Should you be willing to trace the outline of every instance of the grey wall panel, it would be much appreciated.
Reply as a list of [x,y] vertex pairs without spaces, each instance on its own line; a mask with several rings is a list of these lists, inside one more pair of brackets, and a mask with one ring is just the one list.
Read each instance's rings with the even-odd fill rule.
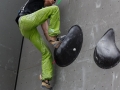
[[42,90],[41,86],[40,85],[39,75],[41,70],[40,69],[40,65],[38,65],[38,66],[30,68],[26,70],[21,70],[23,71],[19,72],[19,75],[18,82],[16,90]]
[[18,12],[18,10],[24,2],[23,1],[9,0],[1,0],[0,3],[0,90],[14,90],[16,79],[17,72],[19,60],[20,52],[21,47],[22,37],[18,28],[18,26],[15,21],[16,16]]
[[7,70],[0,68],[0,90],[14,90],[15,82],[16,77],[16,73],[15,73],[12,71]]
[[15,9],[12,4],[14,3],[14,1],[10,2],[12,1],[1,1],[2,3],[0,4],[2,7],[0,11],[1,11],[0,14],[0,29],[1,27],[0,32],[1,32],[0,35],[0,58],[1,58],[0,60],[1,64],[0,62],[0,67],[5,68],[5,66],[11,70],[15,70],[17,69],[17,65],[18,61],[20,48],[21,44],[22,36],[21,36],[19,31],[18,28],[18,27],[15,22],[15,13],[16,15],[15,11],[16,7]]
[[41,58],[41,54],[40,53],[33,45],[34,44],[30,44],[32,43],[27,39],[25,37],[24,41],[23,46],[22,50],[23,48],[22,53],[22,55],[20,63],[20,71],[26,69],[36,66],[36,65],[40,65]]
[[[60,7],[61,23],[60,30],[61,28],[61,35],[66,34],[69,29],[71,26],[76,24],[80,25],[83,31],[83,44],[82,49],[80,53],[74,62],[70,65],[66,67],[60,67],[56,65],[55,66],[55,72],[52,84],[54,86],[53,90],[119,90],[120,88],[120,73],[119,71],[120,67],[120,63],[116,66],[110,69],[102,69],[97,66],[94,61],[93,57],[94,49],[97,43],[103,35],[109,28],[113,28],[115,32],[116,43],[119,49],[120,49],[120,20],[120,11],[119,13],[120,7],[120,1],[118,0],[62,0],[60,5],[58,6]],[[25,38],[22,55],[18,80],[17,90],[25,90],[23,89],[30,90],[45,90],[40,87],[41,83],[37,78],[41,72],[41,56],[39,52],[31,43],[31,42],[26,39]],[[43,38],[53,52],[53,47],[46,41],[41,29],[42,28],[38,28],[39,31],[44,38]],[[36,73],[36,78],[32,76]]]

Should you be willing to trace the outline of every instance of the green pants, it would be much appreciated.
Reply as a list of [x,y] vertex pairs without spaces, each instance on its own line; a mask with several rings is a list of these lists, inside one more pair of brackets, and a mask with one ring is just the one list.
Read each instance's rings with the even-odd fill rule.
[[43,80],[48,79],[46,80],[51,80],[53,75],[53,66],[52,62],[53,58],[52,59],[52,54],[49,49],[44,42],[42,38],[37,30],[37,26],[38,26],[43,23],[48,19],[50,19],[49,28],[48,32],[50,36],[58,36],[60,33],[60,29],[59,31],[60,25],[60,21],[59,10],[58,6],[54,6],[56,5],[52,6],[51,6],[43,8],[31,14],[25,15],[20,17],[19,22],[19,27],[22,35],[30,40],[41,53],[42,55],[42,78]]

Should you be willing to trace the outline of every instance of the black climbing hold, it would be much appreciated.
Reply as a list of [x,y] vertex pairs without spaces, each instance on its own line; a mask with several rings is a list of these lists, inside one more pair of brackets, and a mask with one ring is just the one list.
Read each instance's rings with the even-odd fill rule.
[[83,34],[81,28],[77,25],[75,25],[70,28],[68,33],[63,41],[59,47],[59,48],[54,50],[54,57],[57,65],[61,67],[63,67],[67,66],[73,62],[77,57],[81,49],[83,40]]
[[120,59],[120,52],[116,45],[115,40],[115,36],[114,31],[111,27],[103,36],[97,44],[96,48],[95,46],[94,55],[94,60],[95,62],[100,68],[107,69],[111,68],[115,66],[119,63]]

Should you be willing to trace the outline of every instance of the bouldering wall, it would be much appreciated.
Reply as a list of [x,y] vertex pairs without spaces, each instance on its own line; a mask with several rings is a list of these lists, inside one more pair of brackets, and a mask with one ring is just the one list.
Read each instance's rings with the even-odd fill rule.
[[[62,33],[60,34],[62,35],[66,34],[70,27],[77,24],[78,25],[82,28],[83,34],[83,43],[81,51],[78,56],[76,60],[70,65],[66,67],[60,67],[55,64],[54,65],[55,72],[54,77],[52,81],[53,90],[119,90],[120,88],[120,74],[119,70],[120,68],[120,64],[118,63],[115,67],[108,69],[103,69],[97,66],[93,59],[94,50],[98,42],[108,29],[113,28],[115,33],[115,42],[119,50],[120,48],[120,10],[120,0],[62,0],[60,4],[58,5],[60,9],[61,21],[61,26],[60,28]],[[16,90],[44,90],[41,86],[41,82],[39,79],[39,75],[41,72],[41,55],[39,51],[33,46],[29,40],[25,39],[23,45],[22,55],[21,60],[18,79],[17,88]],[[47,42],[45,38],[41,28],[39,26],[38,29],[40,33],[45,41],[49,46],[52,52],[53,52],[54,48]]]

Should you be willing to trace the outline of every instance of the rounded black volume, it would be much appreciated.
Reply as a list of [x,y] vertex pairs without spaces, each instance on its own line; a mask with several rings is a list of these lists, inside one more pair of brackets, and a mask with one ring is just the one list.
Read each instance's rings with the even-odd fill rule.
[[96,48],[95,46],[94,55],[94,60],[95,62],[100,68],[107,69],[111,68],[115,66],[119,63],[120,59],[120,52],[116,45],[115,40],[115,36],[114,31],[111,27],[103,36],[99,41],[97,44]]

